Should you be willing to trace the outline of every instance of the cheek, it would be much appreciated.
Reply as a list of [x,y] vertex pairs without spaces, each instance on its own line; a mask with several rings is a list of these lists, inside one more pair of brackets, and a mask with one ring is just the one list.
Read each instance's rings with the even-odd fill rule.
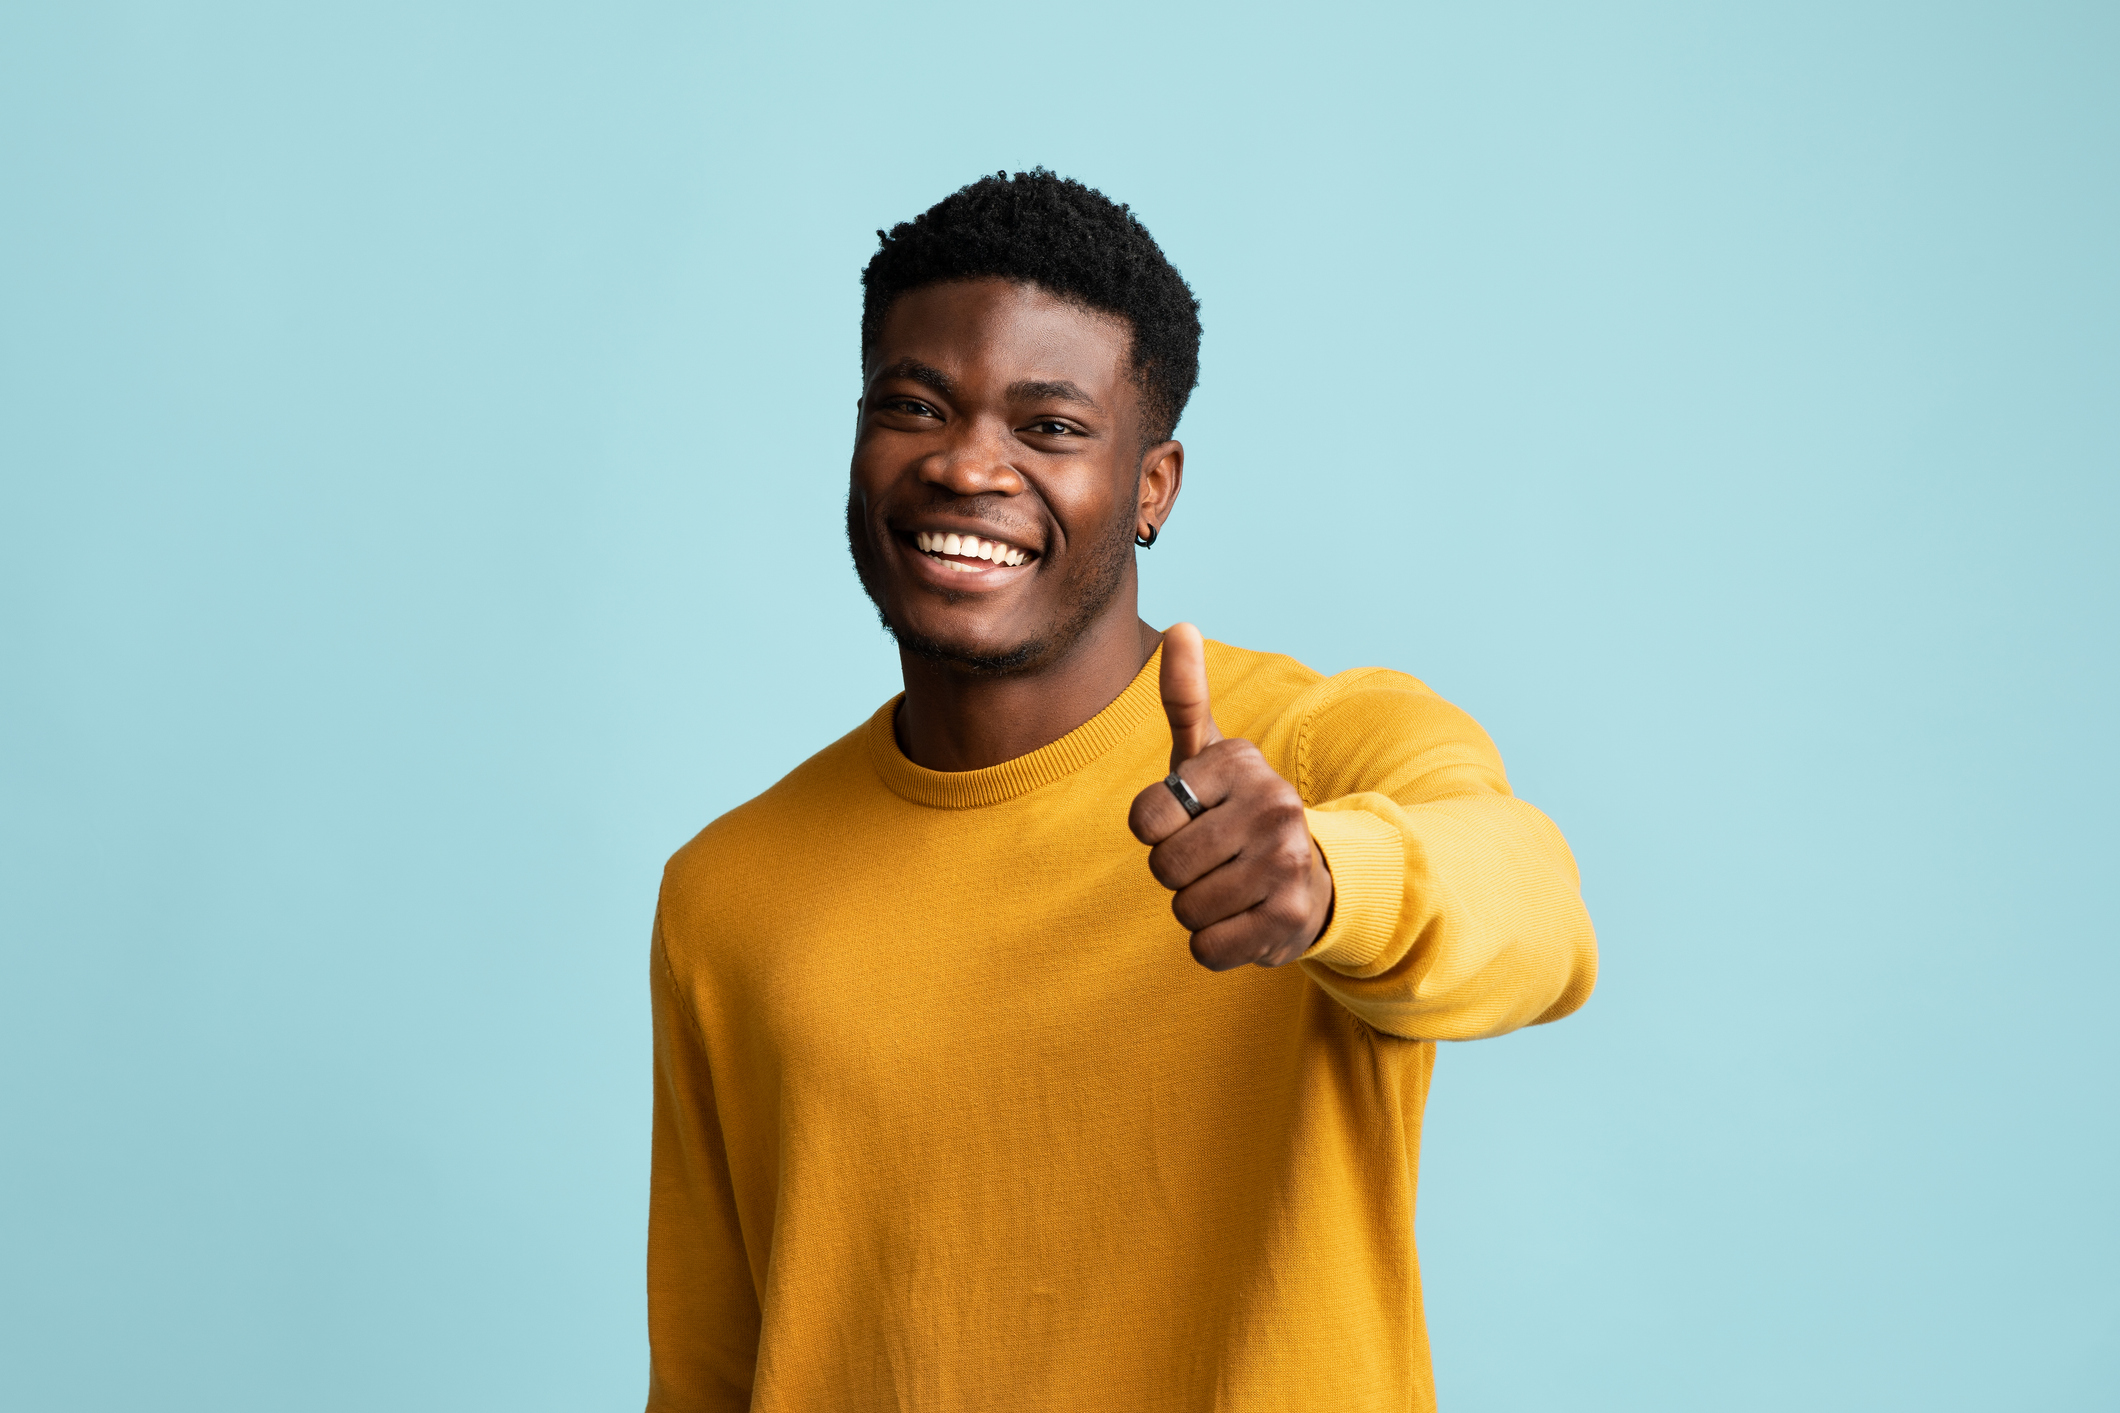
[[891,502],[894,489],[900,479],[875,456],[864,457],[857,452],[850,469],[849,488],[850,515],[857,515],[865,521],[874,522],[885,512]]
[[1131,527],[1134,514],[1133,487],[1131,476],[1120,486],[1108,471],[1104,475],[1082,477],[1079,481],[1054,483],[1047,492],[1046,500],[1077,549],[1101,545],[1110,538],[1115,523]]
[[851,492],[855,497],[865,500],[873,498],[873,493],[882,483],[878,476],[877,458],[863,446],[858,443],[850,462],[850,480]]

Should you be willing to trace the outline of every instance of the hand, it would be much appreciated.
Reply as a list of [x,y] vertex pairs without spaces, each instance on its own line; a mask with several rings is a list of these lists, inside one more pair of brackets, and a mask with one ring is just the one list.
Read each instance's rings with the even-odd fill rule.
[[1218,972],[1242,965],[1281,966],[1302,956],[1329,923],[1334,895],[1329,868],[1309,832],[1301,798],[1248,739],[1224,740],[1212,717],[1201,633],[1192,625],[1180,623],[1165,633],[1159,684],[1172,733],[1171,765],[1206,808],[1197,818],[1189,818],[1173,792],[1161,781],[1148,786],[1132,802],[1128,823],[1136,838],[1152,846],[1148,864],[1157,881],[1174,892],[1172,912],[1191,933],[1191,953],[1200,964]]

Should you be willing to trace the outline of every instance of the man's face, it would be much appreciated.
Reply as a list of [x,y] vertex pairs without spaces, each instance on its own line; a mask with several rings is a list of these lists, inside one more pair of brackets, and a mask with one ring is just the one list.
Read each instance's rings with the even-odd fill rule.
[[1124,321],[1059,300],[1036,287],[995,278],[932,285],[901,296],[889,311],[866,365],[847,509],[850,546],[864,586],[902,645],[931,659],[989,672],[1034,669],[1059,659],[1115,598],[1134,572],[1131,545],[1138,508],[1141,403],[1129,366],[1130,330]]

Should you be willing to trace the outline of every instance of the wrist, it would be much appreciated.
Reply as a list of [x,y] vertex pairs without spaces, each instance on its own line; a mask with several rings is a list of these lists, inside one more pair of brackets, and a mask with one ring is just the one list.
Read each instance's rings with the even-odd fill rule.
[[1310,918],[1311,923],[1302,940],[1303,950],[1309,950],[1331,925],[1336,899],[1336,892],[1329,863],[1314,835],[1310,840],[1312,861],[1310,887],[1312,903]]

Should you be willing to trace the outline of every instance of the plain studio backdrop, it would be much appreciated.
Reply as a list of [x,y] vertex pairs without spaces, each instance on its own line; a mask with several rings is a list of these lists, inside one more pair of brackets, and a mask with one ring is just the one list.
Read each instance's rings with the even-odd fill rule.
[[[11,4],[0,24],[0,1406],[28,1410],[637,1409],[645,1386],[642,1279],[649,1108],[648,923],[661,862],[692,833],[858,722],[897,688],[896,658],[850,572],[841,519],[857,378],[858,271],[885,227],[985,172],[1047,164],[1131,203],[1199,293],[1207,332],[1183,501],[1143,571],[1146,616],[1333,670],[1405,668],[1474,713],[1575,847],[1605,951],[1599,994],[1563,1025],[1442,1051],[1429,1114],[1419,1232],[1443,1405],[1474,1410],[2111,1409],[2120,1399],[2113,668],[2120,445],[2120,11],[2104,5],[881,6]],[[1007,881],[934,917],[974,949]]]

